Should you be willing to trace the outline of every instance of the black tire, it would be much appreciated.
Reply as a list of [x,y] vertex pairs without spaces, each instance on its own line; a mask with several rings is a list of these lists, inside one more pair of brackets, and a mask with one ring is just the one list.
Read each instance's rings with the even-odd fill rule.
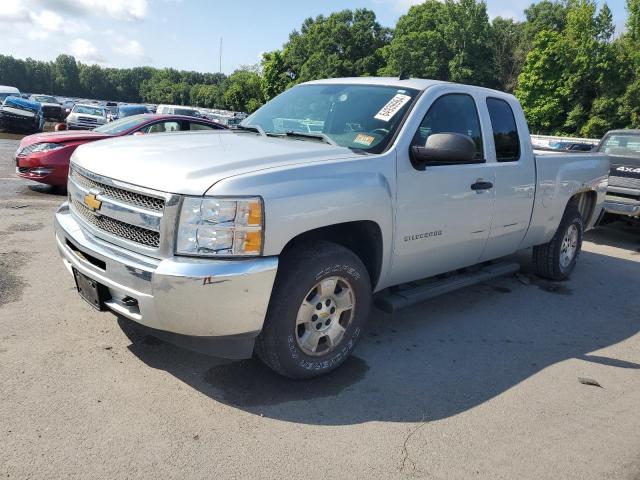
[[[565,280],[569,277],[576,265],[581,249],[584,232],[584,222],[577,206],[572,203],[567,206],[559,226],[552,239],[548,243],[533,247],[533,264],[536,274],[541,277],[557,281]],[[563,249],[563,241],[567,232],[573,225],[577,230],[577,243],[575,253],[571,261],[567,265],[563,265],[561,261],[561,256]]]
[[[294,249],[286,253],[281,259],[264,326],[256,342],[256,353],[265,364],[276,372],[286,377],[298,379],[313,377],[330,372],[342,364],[351,353],[362,332],[369,315],[372,295],[369,275],[362,261],[351,251],[339,245],[325,241],[316,241],[304,247]],[[299,340],[301,326],[297,326],[298,311],[314,287],[322,280],[338,277],[346,281],[353,295],[353,309],[350,322],[346,325],[342,337],[332,349],[325,354],[309,355],[301,347]],[[342,315],[338,321],[341,326],[344,319]]]

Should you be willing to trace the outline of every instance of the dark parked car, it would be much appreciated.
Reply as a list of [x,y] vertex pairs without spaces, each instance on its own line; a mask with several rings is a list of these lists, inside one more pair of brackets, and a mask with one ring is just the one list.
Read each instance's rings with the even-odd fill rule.
[[116,112],[113,118],[115,120],[135,115],[146,114],[151,113],[145,105],[122,105],[118,107]]
[[582,142],[574,142],[560,141],[558,142],[553,142],[549,143],[549,148],[556,150],[583,151],[590,151],[594,149],[596,145],[588,143]]
[[21,133],[25,132],[29,133],[40,132],[43,130],[45,121],[40,103],[24,99],[17,96],[7,96],[0,107],[0,129],[10,132]]
[[33,101],[41,103],[43,113],[45,118],[57,121],[63,121],[64,118],[62,104],[54,97],[49,95],[39,94],[33,94],[28,98]]
[[23,178],[55,186],[66,186],[70,157],[77,147],[86,143],[121,136],[174,132],[223,130],[223,126],[206,120],[183,116],[171,115],[158,115],[146,114],[122,118],[89,131],[75,131],[52,132],[26,136],[21,142],[16,155],[17,175]]
[[607,154],[610,160],[610,173],[607,194],[605,202],[605,209],[609,214],[620,215],[636,219],[640,218],[640,130],[629,130],[614,130],[607,132],[597,147],[596,151]]

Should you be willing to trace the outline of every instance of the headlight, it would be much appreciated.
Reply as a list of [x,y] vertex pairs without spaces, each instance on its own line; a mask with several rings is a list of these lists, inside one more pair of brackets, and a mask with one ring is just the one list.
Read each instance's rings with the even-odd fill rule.
[[176,254],[211,256],[255,256],[262,254],[263,212],[263,205],[260,197],[237,198],[185,197],[182,205],[178,229],[176,248]]
[[44,152],[64,147],[66,145],[63,143],[39,143],[30,148],[31,153],[42,152]]

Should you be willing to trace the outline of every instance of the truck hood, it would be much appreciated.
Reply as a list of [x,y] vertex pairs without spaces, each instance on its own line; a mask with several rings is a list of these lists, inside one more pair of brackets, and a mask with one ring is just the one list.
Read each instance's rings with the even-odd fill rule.
[[215,183],[225,178],[254,171],[303,163],[326,161],[353,156],[353,152],[347,148],[330,145],[313,141],[267,137],[245,132],[223,131],[219,132],[151,134],[140,136],[121,137],[82,145],[73,154],[71,162],[93,173],[136,185],[166,192],[191,195],[202,195]]

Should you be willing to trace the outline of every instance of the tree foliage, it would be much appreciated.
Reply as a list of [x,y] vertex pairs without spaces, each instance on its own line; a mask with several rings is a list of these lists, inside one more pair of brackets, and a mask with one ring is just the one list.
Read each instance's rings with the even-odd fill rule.
[[598,136],[613,127],[640,127],[640,0],[626,0],[628,16],[624,32],[616,32],[610,8],[598,0],[542,0],[531,4],[524,12],[524,21],[496,17],[490,22],[485,1],[479,0],[426,0],[402,14],[393,30],[380,25],[374,12],[368,9],[346,10],[306,19],[299,28],[291,33],[282,48],[265,53],[259,65],[241,68],[229,75],[144,67],[121,69],[82,64],[69,55],[61,55],[49,62],[0,55],[0,83],[15,86],[26,92],[39,92],[67,96],[137,102],[183,104],[251,111],[293,85],[318,78],[379,75],[404,75],[481,85],[515,93],[521,102],[533,132]]
[[379,71],[384,75],[397,75],[401,73],[412,76],[491,86],[495,83],[492,69],[491,28],[484,3],[473,0],[446,1],[428,0],[423,3],[410,8],[407,14],[399,18],[391,43],[382,52],[387,64]]

